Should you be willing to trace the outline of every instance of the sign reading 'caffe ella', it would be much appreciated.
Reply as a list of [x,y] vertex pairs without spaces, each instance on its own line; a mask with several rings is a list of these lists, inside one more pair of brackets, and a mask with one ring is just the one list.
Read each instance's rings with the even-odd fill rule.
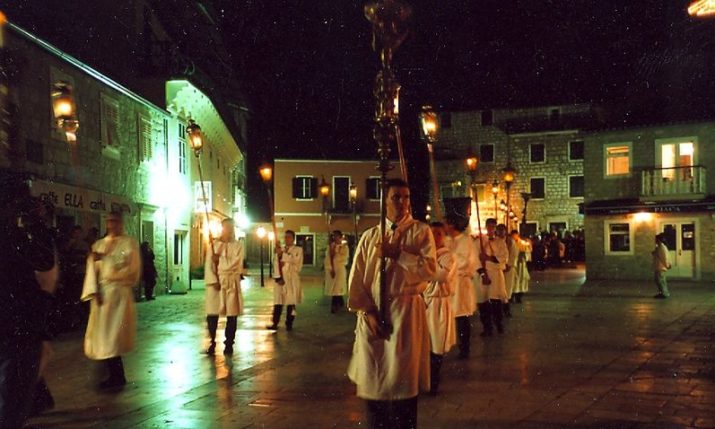
[[70,209],[100,213],[107,213],[111,211],[119,211],[126,214],[131,214],[133,211],[133,204],[127,199],[123,197],[96,191],[89,190],[41,180],[31,181],[31,194],[45,202],[49,203],[58,208]]

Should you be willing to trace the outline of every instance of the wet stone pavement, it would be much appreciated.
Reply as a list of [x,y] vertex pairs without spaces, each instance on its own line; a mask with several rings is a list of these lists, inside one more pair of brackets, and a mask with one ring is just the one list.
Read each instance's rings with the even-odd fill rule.
[[[419,428],[646,428],[715,427],[715,283],[673,283],[671,300],[653,300],[653,286],[646,282],[584,282],[582,270],[561,270],[534,274],[531,289],[523,304],[513,306],[514,317],[507,322],[506,334],[483,340],[475,317],[470,360],[457,360],[454,349],[445,359],[440,396],[419,398]],[[260,288],[255,274],[245,285],[246,313],[239,320],[235,355],[224,358],[221,345],[215,358],[200,354],[208,341],[204,332],[203,290],[194,290],[185,295],[159,296],[155,301],[139,303],[138,350],[124,358],[129,384],[122,392],[100,393],[93,387],[102,376],[96,363],[83,357],[81,332],[63,335],[55,344],[55,354],[46,379],[55,397],[57,407],[30,421],[33,428],[294,428],[366,428],[364,406],[345,374],[352,348],[354,316],[345,312],[332,316],[318,275],[305,275],[306,302],[299,307],[294,332],[286,332],[283,325],[277,333],[264,330],[271,313],[272,287]]]

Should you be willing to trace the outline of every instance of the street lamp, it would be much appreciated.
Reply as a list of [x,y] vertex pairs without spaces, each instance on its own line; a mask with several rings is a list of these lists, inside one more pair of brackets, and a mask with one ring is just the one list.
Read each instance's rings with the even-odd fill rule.
[[522,217],[522,225],[520,233],[523,236],[526,231],[527,219],[527,206],[529,201],[531,197],[531,194],[527,192],[521,192],[521,195],[524,203]]
[[[259,168],[259,174],[266,188],[268,200],[273,233],[276,238],[278,237],[277,228],[275,217],[275,210],[271,186],[272,186],[273,176],[273,168],[271,164],[267,163],[263,163]],[[278,285],[284,285],[282,266],[282,264],[278,263],[279,278],[275,280]],[[277,240],[275,244],[276,250],[279,246]]]
[[508,161],[506,166],[502,169],[503,177],[503,181],[505,182],[506,192],[506,204],[508,209],[510,209],[510,189],[515,179],[516,170],[515,170],[510,161]]
[[432,184],[433,202],[435,213],[437,220],[441,220],[442,215],[438,182],[434,156],[434,144],[437,140],[437,135],[439,128],[437,113],[433,110],[431,106],[424,105],[419,116],[421,127],[421,134],[427,145],[429,157],[429,165]]
[[688,15],[698,18],[707,18],[715,15],[715,0],[698,0],[691,3],[688,8]]
[[357,197],[358,193],[357,189],[357,185],[351,183],[349,190],[350,201],[352,212],[354,228],[354,235],[355,245],[357,245],[358,232],[357,221]]
[[262,226],[256,229],[256,234],[259,240],[260,254],[260,275],[261,287],[265,287],[264,280],[264,241],[263,241],[266,236],[266,229]]
[[492,184],[492,192],[494,199],[494,213],[496,219],[498,212],[498,206],[497,202],[499,190],[499,182],[495,179]]

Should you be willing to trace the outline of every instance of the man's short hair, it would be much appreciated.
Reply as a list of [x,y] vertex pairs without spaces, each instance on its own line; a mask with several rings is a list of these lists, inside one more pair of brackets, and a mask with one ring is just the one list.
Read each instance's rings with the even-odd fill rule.
[[486,221],[486,225],[493,224],[491,225],[495,225],[497,224],[497,220],[494,218],[488,218]]
[[468,225],[468,219],[463,217],[455,213],[451,213],[446,216],[445,221],[447,224],[451,226],[455,229],[460,232],[464,232]]
[[409,188],[408,183],[403,180],[399,178],[391,178],[386,181],[387,189],[394,187],[401,188]]
[[339,230],[334,230],[331,234],[332,237],[341,236],[343,235],[341,231]]
[[286,230],[285,233],[287,235],[291,235],[292,238],[295,239],[295,232],[292,230]]

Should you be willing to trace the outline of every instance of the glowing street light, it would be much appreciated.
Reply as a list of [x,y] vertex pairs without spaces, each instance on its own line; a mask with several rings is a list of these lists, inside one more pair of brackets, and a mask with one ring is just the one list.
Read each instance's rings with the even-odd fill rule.
[[691,3],[688,9],[688,15],[698,18],[706,18],[711,17],[715,15],[715,0],[699,0]]
[[77,118],[77,111],[72,86],[66,82],[59,81],[53,84],[51,92],[53,112],[57,127],[66,133],[70,142],[76,141],[75,134],[79,126],[79,122]]
[[204,144],[203,139],[201,128],[194,120],[190,119],[187,127],[186,132],[188,136],[189,143],[194,153],[197,158],[201,152]]
[[[510,189],[515,179],[516,170],[512,165],[510,161],[508,161],[506,166],[502,170],[503,175],[503,179],[505,183],[506,191],[506,201],[507,209],[510,209]],[[505,219],[505,223],[508,223],[508,219],[509,218]]]
[[419,115],[423,138],[424,138],[430,143],[436,142],[439,129],[439,123],[437,113],[433,110],[431,106],[426,105],[422,107],[422,111]]
[[271,165],[266,163],[262,165],[261,165],[259,169],[259,173],[262,180],[266,185],[270,184],[272,180],[273,174],[273,169]]

